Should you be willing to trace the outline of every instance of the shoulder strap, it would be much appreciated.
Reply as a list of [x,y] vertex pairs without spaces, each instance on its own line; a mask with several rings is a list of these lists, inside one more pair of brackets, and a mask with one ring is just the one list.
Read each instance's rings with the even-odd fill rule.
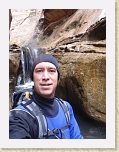
[[38,131],[39,133],[38,138],[41,138],[39,139],[44,138],[47,136],[47,130],[48,132],[47,127],[48,129],[47,124],[47,123],[46,119],[41,110],[37,104],[35,102],[28,98],[29,99],[27,99],[23,101],[22,102],[21,104],[29,111],[30,111],[31,114],[37,118],[38,119],[36,119],[38,123],[38,128],[39,126]]
[[68,106],[65,101],[61,99],[56,97],[56,99],[60,104],[60,105],[62,108],[64,112],[66,118],[67,124],[67,125],[60,128],[55,128],[52,130],[48,130],[48,136],[50,136],[54,134],[57,135],[55,134],[61,133],[61,138],[63,139],[67,139],[65,137],[64,130],[68,128],[70,125],[70,117],[69,110]]
[[68,126],[70,126],[70,118],[69,109],[65,101],[60,98],[56,98],[57,100],[57,102],[58,100],[64,112],[67,122]]

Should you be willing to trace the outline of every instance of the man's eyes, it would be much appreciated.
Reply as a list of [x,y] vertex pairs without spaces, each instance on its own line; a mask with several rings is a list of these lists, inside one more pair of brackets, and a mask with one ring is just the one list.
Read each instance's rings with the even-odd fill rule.
[[49,69],[49,72],[56,72],[56,69]]
[[[47,72],[54,73],[56,72],[56,69],[48,69]],[[37,69],[36,72],[39,73],[46,71],[43,69]]]
[[35,71],[38,73],[43,72],[43,70],[39,69]]

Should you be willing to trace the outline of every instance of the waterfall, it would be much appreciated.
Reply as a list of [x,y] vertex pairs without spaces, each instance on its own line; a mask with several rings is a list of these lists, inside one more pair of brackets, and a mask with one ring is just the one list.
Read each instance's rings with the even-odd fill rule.
[[15,90],[17,90],[23,88],[28,88],[33,86],[33,81],[32,81],[30,76],[32,68],[33,63],[35,58],[37,58],[42,52],[43,54],[43,50],[42,48],[38,49],[40,48],[34,49],[36,48],[32,49],[28,47],[23,47],[21,50],[20,63],[17,75],[17,78]]
[[[21,51],[21,58],[20,59],[22,64],[22,68],[23,78],[23,84],[25,84],[25,67],[24,58],[23,51]],[[18,78],[18,83],[17,84],[19,85],[22,78],[21,77],[20,75]]]

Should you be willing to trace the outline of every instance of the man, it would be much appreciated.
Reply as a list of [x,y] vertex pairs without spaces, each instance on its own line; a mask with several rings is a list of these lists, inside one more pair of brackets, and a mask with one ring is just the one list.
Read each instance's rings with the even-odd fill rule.
[[[42,111],[46,118],[48,126],[48,130],[50,130],[54,134],[56,134],[52,136],[42,137],[49,139],[53,138],[57,138],[62,139],[62,138],[69,139],[83,139],[83,136],[81,135],[79,127],[74,116],[73,110],[71,106],[68,102],[64,101],[68,107],[69,112],[70,116],[70,121],[68,126],[67,123],[65,115],[63,110],[59,102],[60,99],[56,98],[55,96],[55,92],[59,78],[60,78],[60,72],[58,64],[56,58],[51,55],[47,54],[42,54],[37,58],[36,58],[33,64],[32,70],[31,77],[34,82],[33,95],[31,96],[31,100],[35,102],[34,103],[40,107]],[[32,118],[32,117],[26,109],[20,104],[14,109],[10,111],[9,124],[9,138],[12,139],[32,139],[41,138],[41,136],[38,137],[38,130],[38,126],[35,119]],[[54,132],[57,130],[59,132]],[[39,127],[40,130],[42,128],[40,127]]]

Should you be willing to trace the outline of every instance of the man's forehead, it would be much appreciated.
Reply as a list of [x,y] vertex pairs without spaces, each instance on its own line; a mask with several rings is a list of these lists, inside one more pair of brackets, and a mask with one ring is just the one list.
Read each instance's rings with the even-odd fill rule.
[[38,68],[55,68],[56,69],[55,65],[49,62],[40,62],[42,63],[38,63],[35,67],[35,69]]

